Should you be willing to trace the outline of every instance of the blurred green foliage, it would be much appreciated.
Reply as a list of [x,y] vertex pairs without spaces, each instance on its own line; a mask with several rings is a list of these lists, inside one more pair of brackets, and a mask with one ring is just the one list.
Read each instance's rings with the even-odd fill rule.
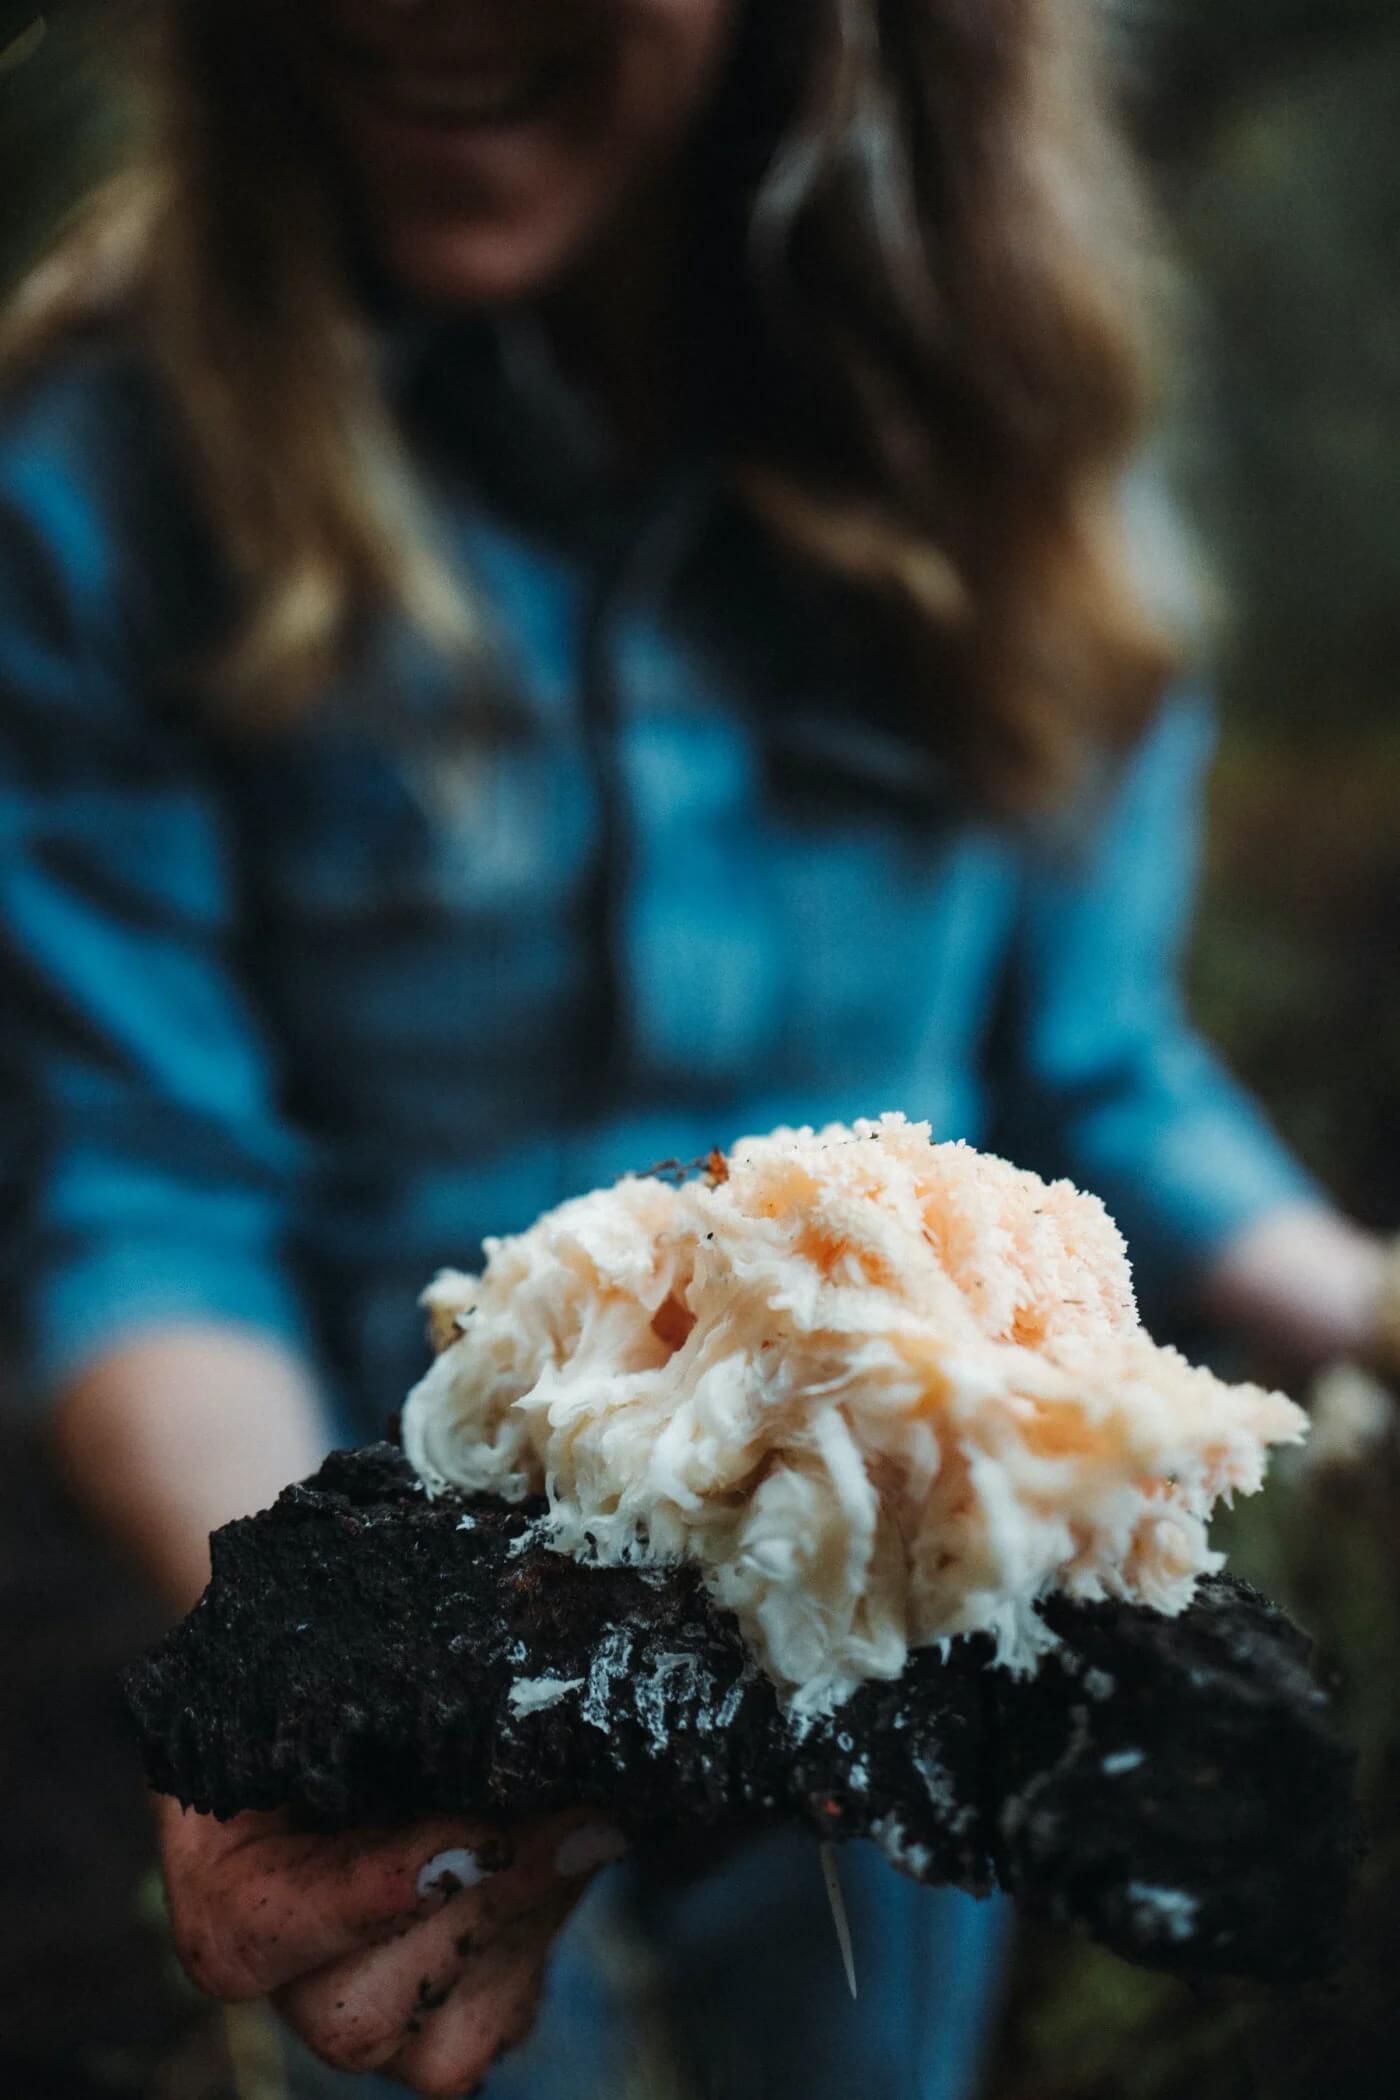
[[[1187,368],[1167,451],[1179,495],[1203,547],[1222,608],[1211,653],[1222,718],[1206,885],[1192,974],[1197,1012],[1320,1178],[1354,1212],[1387,1231],[1400,1228],[1400,350],[1400,5],[1394,0],[1111,0],[1130,108],[1148,152],[1182,277]],[[1227,1541],[1234,1566],[1284,1603],[1314,1635],[1360,1757],[1366,1845],[1347,1967],[1330,1987],[1280,1997],[1223,1985],[1200,1990],[1132,1971],[1098,1950],[1031,1932],[1024,1943],[994,2100],[1369,2100],[1400,2088],[1400,1459],[1394,1437],[1353,1466],[1315,1475],[1284,1467],[1265,1497],[1239,1510]]]
[[1225,581],[1230,605],[1217,674],[1227,725],[1197,982],[1202,1012],[1310,1162],[1354,1209],[1382,1226],[1400,1223],[1400,1158],[1389,1141],[1400,1111],[1400,981],[1395,936],[1400,890],[1400,710],[1400,188],[1393,153],[1400,126],[1400,8],[1372,6],[1372,28],[1311,51],[1306,67],[1270,70],[1224,105],[1208,138],[1169,181],[1171,219],[1195,294],[1197,388],[1177,446],[1181,484]]

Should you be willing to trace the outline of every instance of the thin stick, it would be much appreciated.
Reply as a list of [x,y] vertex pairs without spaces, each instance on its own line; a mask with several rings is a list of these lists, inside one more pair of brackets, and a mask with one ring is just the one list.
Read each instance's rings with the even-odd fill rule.
[[834,1845],[830,1841],[820,1844],[821,1866],[839,1948],[851,1997],[856,2000],[858,1994],[851,1933],[842,1891]]

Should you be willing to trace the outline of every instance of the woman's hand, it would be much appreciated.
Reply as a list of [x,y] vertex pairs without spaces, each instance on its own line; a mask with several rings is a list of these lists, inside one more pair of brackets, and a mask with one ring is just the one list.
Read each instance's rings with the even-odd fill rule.
[[594,1870],[626,1849],[618,1833],[581,1812],[501,1830],[460,1819],[437,1819],[404,1831],[324,1837],[293,1832],[281,1816],[248,1814],[224,1823],[159,1802],[163,1860],[177,1949],[194,1982],[214,1996],[234,2002],[268,1996],[318,2056],[344,2071],[383,2070],[423,2095],[457,2095],[474,2086],[503,2052],[520,2041],[531,2027],[552,1942]]
[[1387,1363],[1384,1306],[1387,1253],[1380,1241],[1340,1216],[1312,1204],[1299,1204],[1266,1215],[1222,1251],[1204,1284],[1203,1308],[1210,1317],[1254,1343],[1268,1363],[1277,1362],[1280,1375],[1298,1384],[1340,1359],[1375,1366],[1393,1379],[1400,1366]]

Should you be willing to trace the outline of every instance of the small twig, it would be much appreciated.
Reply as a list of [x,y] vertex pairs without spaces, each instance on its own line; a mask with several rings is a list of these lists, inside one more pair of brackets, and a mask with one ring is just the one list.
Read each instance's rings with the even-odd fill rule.
[[673,1158],[660,1161],[647,1168],[641,1178],[673,1180],[678,1186],[697,1174],[713,1186],[718,1186],[727,1180],[729,1171],[726,1157],[719,1147],[713,1147],[709,1152],[688,1162]]
[[222,2007],[221,2015],[233,2089],[238,2100],[291,2100],[291,2090],[278,2026],[267,2005],[259,2004]]

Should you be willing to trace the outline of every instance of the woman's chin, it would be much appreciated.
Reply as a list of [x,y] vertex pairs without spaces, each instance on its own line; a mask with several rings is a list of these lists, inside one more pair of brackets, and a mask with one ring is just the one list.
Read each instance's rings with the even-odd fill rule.
[[439,306],[498,307],[521,303],[542,296],[568,272],[579,244],[572,229],[500,229],[429,224],[396,229],[383,241],[382,250],[390,275],[414,298]]

